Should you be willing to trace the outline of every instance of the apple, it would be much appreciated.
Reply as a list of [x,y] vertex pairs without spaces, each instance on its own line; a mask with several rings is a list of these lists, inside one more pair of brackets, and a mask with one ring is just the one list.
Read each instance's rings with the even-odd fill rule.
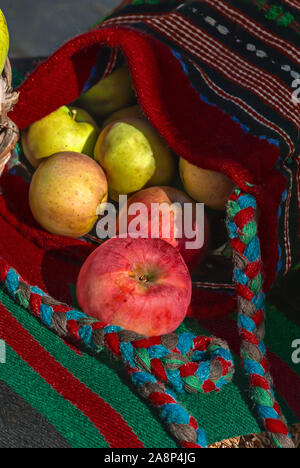
[[148,121],[141,119],[128,118],[110,124],[103,130],[99,137],[95,147],[94,158],[99,162],[106,172],[108,179],[110,197],[117,201],[120,194],[130,194],[140,190],[146,186],[159,185],[166,185],[172,181],[175,171],[175,162],[170,150],[162,138]]
[[118,201],[120,194],[130,194],[143,188],[153,175],[156,168],[155,160],[151,146],[149,142],[142,132],[130,123],[126,122],[117,122],[110,124],[103,130],[98,139],[95,148],[94,156],[96,161],[98,161],[106,173],[109,187],[109,195],[113,200]]
[[92,158],[94,149],[100,131],[97,125],[90,115],[84,110],[72,107],[63,106],[42,119],[34,123],[22,132],[22,146],[26,157],[33,166],[37,167],[41,159],[49,157],[56,153],[65,151],[70,152],[83,153]]
[[[33,168],[36,169],[46,158],[41,159],[37,159],[32,153],[27,151],[26,156],[27,161],[28,161]],[[24,144],[26,137],[27,139],[26,132],[26,131],[23,132],[22,140],[22,144],[24,155],[25,153],[24,148]]]
[[187,268],[179,252],[168,243],[161,239],[123,239],[116,237],[106,242],[96,249],[88,258],[81,269],[77,283],[77,300],[84,313],[103,322],[129,330],[148,337],[171,333],[180,325],[186,316],[191,299],[191,279]]
[[181,158],[179,166],[181,178],[186,192],[195,200],[203,203],[209,208],[216,210],[225,210],[229,197],[233,190],[234,185],[230,178],[223,173],[203,169],[196,166]]
[[87,156],[79,153],[66,152],[56,154],[42,162],[34,174],[30,185],[29,196],[29,204],[34,218],[44,229],[53,234],[78,238],[90,232],[97,220],[97,209],[101,204],[106,202],[108,189],[106,177],[102,169],[94,160]]
[[171,150],[155,128],[151,124],[150,122],[144,119],[127,119],[126,121],[142,132],[147,139],[151,146],[155,160],[156,166],[155,172],[146,186],[169,185],[173,179],[176,171],[176,167],[175,160],[172,154]]
[[134,89],[132,83],[130,71],[128,67],[125,65],[116,70],[107,77],[101,80],[86,92],[80,96],[80,97],[77,101],[77,105],[85,109],[94,116],[105,118],[114,112],[117,111],[134,103],[135,97]]
[[115,112],[106,119],[103,124],[103,128],[104,128],[109,124],[123,119],[130,118],[147,119],[140,106],[139,105],[136,105],[128,107],[122,109]]
[[3,72],[7,57],[9,48],[9,34],[5,17],[1,9],[0,10],[0,75]]
[[[171,187],[151,187],[138,192],[130,197],[125,205],[122,206],[118,216],[117,226],[119,236],[127,233],[131,233],[139,231],[139,237],[160,237],[167,241],[179,251],[191,271],[203,261],[208,249],[210,234],[210,230],[208,220],[204,212],[204,219],[197,222],[195,202],[183,192]],[[203,245],[194,245],[191,249],[189,243],[196,240],[196,232],[199,240],[202,228],[204,233],[204,241]],[[130,212],[130,208],[134,211],[133,204],[142,204],[146,208],[136,213]],[[158,204],[163,208],[165,203],[166,209],[164,218],[156,209],[154,204]],[[187,203],[191,209],[190,227],[185,222],[185,212],[188,217],[187,207]],[[192,229],[195,234],[189,238],[186,235],[187,228]],[[177,210],[172,207],[176,202],[182,210]],[[138,226],[131,222],[138,216]],[[157,232],[153,231],[151,223],[155,223]],[[180,226],[182,233],[176,229]]]

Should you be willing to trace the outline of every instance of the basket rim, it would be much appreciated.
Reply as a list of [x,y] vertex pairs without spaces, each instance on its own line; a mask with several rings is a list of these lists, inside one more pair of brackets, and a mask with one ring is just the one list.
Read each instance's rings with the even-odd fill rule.
[[0,136],[1,140],[0,143],[0,176],[9,159],[10,153],[16,144],[19,138],[19,131],[16,124],[8,118],[8,113],[12,110],[14,105],[18,101],[19,93],[14,92],[11,85],[12,83],[12,70],[9,58],[7,57],[4,69],[0,78]]
[[9,58],[10,57],[7,57],[4,68],[2,74],[6,78],[7,82],[11,85],[12,81],[12,69],[11,64]]

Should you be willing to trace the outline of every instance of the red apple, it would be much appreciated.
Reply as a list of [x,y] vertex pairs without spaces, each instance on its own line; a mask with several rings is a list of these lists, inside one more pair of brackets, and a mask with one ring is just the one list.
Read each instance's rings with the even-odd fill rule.
[[101,321],[109,324],[116,325],[149,337],[171,333],[181,324],[185,317],[191,300],[191,293],[192,287],[189,272],[179,252],[168,243],[160,239],[122,239],[117,237],[109,240],[96,249],[88,258],[81,269],[77,284],[77,296],[78,302],[84,312],[89,316],[97,318]]
[[[140,191],[130,197],[125,205],[121,208],[118,219],[118,234],[120,235],[138,230],[140,231],[139,237],[158,237],[165,240],[178,249],[191,272],[203,261],[208,248],[210,233],[208,220],[205,213],[203,221],[197,222],[196,209],[196,203],[187,195],[183,192],[174,188],[168,187],[151,187]],[[184,216],[188,209],[186,203],[191,209],[191,213],[188,218],[188,222],[193,230],[200,239],[200,230],[204,231],[204,243],[197,245],[194,243],[193,249],[189,244],[196,239],[196,234],[191,238],[187,238],[185,234],[185,228],[187,224]],[[155,209],[153,204],[166,204],[167,210],[170,210],[169,214],[165,217]],[[146,208],[146,212],[144,209],[133,214],[130,210],[133,204],[142,203]],[[176,203],[180,205],[182,211],[174,210],[170,207]],[[159,231],[154,233],[152,227],[154,222]],[[134,220],[138,217],[140,222],[138,228]],[[176,227],[180,226],[180,232]]]

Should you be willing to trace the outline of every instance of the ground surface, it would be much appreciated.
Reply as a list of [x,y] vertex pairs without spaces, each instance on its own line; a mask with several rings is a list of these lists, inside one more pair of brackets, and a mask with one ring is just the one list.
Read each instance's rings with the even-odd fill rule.
[[0,6],[7,20],[11,37],[10,57],[19,57],[46,56],[58,48],[64,42],[76,35],[85,31],[99,20],[120,3],[120,0],[12,0],[1,0]]

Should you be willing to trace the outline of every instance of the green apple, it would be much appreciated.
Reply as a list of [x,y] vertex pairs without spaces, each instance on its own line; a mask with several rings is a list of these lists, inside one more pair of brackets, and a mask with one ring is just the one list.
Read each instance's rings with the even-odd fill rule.
[[87,110],[91,114],[96,117],[106,118],[114,112],[117,111],[134,103],[135,96],[129,69],[127,66],[122,66],[107,77],[99,82],[80,97],[77,101],[77,105]]
[[95,158],[105,170],[108,181],[109,190],[109,194],[112,199],[118,201],[119,194],[130,194],[143,188],[150,180],[153,176],[155,172],[156,166],[155,158],[150,143],[141,130],[135,126],[129,121],[120,121],[109,124],[101,133],[95,147]]
[[6,20],[4,15],[1,9],[0,10],[0,74],[2,74],[5,64],[8,53],[9,47],[9,35]]
[[83,153],[92,158],[94,149],[100,131],[97,125],[90,115],[84,110],[72,107],[63,106],[47,116],[33,124],[22,132],[22,144],[25,155],[31,164],[36,168],[41,160],[59,152],[67,152]]

